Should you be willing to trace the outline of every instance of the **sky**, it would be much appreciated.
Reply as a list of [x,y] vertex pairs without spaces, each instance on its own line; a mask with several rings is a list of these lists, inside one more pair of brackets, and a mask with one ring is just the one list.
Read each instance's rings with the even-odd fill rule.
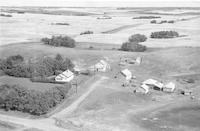
[[200,7],[200,0],[0,0],[0,6],[53,6],[72,7]]

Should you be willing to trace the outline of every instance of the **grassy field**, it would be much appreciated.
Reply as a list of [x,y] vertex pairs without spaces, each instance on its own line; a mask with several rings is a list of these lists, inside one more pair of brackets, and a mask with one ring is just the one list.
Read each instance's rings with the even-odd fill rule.
[[35,90],[44,91],[45,91],[51,88],[58,86],[63,86],[63,84],[58,84],[44,83],[32,82],[27,78],[20,78],[8,76],[1,76],[0,78],[1,84],[6,84],[15,85],[19,85],[26,88]]

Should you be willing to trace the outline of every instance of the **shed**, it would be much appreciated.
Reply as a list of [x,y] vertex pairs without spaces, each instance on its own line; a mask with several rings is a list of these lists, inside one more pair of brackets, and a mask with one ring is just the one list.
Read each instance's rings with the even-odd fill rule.
[[148,79],[143,82],[142,83],[147,85],[147,86],[151,87],[156,90],[162,90],[164,85],[163,83],[157,81],[157,80],[152,79]]
[[141,57],[137,57],[136,60],[135,60],[138,65],[140,65],[142,61],[142,58]]
[[74,73],[69,70],[67,70],[63,72],[62,73],[55,77],[55,81],[60,82],[71,82],[69,81],[73,80],[74,76]]
[[149,91],[150,87],[145,84],[143,84],[142,83],[141,88],[144,89],[146,95]]
[[163,91],[168,92],[173,92],[174,91],[176,86],[175,83],[171,82],[170,82],[166,84],[165,83],[163,90]]
[[126,69],[125,69],[121,71],[122,75],[124,75],[126,79],[126,80],[130,80],[132,78],[132,74],[130,70]]

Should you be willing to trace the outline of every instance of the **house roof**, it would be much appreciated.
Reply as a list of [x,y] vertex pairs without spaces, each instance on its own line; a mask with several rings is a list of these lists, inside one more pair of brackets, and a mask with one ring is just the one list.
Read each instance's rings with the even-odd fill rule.
[[69,70],[67,70],[58,75],[59,77],[63,78],[67,78],[71,77],[74,73]]
[[127,69],[125,69],[121,71],[122,74],[126,76],[128,76],[132,75],[131,71]]
[[160,88],[163,88],[163,83],[158,82],[157,80],[152,79],[148,79],[144,81],[143,84],[149,85],[153,85]]
[[173,90],[172,91],[175,89],[175,84],[172,82],[170,82],[168,83],[163,87]]
[[145,93],[148,93],[149,91],[149,86],[145,85],[147,84],[142,84],[141,86],[145,91]]

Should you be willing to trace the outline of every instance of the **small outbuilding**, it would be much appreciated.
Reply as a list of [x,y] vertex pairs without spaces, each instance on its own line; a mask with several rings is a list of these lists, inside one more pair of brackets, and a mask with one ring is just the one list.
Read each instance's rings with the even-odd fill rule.
[[124,77],[125,75],[126,80],[130,80],[132,78],[132,74],[130,70],[126,69],[125,69],[121,71],[121,73]]
[[67,70],[63,72],[62,73],[55,77],[55,81],[60,82],[71,82],[69,81],[73,80],[74,76],[74,73],[69,70]]
[[136,60],[136,64],[140,65],[142,61],[142,58],[141,57],[137,57]]
[[168,92],[174,92],[174,91],[176,87],[175,83],[171,82],[170,82],[166,84],[165,84],[163,88],[163,91]]
[[156,90],[162,90],[164,85],[163,83],[157,81],[157,80],[152,79],[148,79],[143,82],[141,83],[144,84],[150,87],[151,88],[155,89]]
[[150,87],[145,84],[142,84],[141,87],[144,91],[144,92],[146,95],[149,91]]

